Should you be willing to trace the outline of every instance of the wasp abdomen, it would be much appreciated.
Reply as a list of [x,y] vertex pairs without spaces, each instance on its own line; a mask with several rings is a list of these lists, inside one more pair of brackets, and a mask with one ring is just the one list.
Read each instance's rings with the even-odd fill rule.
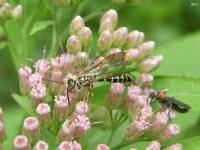
[[108,77],[102,78],[104,79],[100,79],[97,81],[106,81],[112,83],[121,83],[132,82],[133,80],[133,79],[130,75],[124,74],[120,75],[116,75]]

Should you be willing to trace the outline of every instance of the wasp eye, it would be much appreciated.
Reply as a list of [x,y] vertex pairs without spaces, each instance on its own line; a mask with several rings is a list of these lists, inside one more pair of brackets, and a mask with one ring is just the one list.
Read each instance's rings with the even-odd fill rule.
[[68,84],[68,88],[71,89],[75,88],[75,81],[73,79],[69,79],[67,83]]

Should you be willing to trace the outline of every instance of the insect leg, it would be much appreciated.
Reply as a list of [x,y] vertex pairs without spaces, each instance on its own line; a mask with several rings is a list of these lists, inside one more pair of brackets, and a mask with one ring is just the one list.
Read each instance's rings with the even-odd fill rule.
[[69,92],[68,87],[67,89],[67,100],[69,105],[70,105]]

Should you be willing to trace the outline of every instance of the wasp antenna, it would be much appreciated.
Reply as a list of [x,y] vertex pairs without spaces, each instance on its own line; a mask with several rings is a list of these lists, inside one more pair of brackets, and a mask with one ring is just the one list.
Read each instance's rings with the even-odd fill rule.
[[69,91],[67,87],[67,99],[69,105],[70,105],[69,94],[68,90]]
[[44,81],[53,82],[61,84],[63,84],[65,83],[61,81],[57,81],[48,79],[43,79]]

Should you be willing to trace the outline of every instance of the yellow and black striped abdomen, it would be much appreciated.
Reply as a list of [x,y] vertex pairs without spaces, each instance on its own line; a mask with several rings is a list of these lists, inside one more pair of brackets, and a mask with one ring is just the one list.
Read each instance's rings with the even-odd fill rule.
[[127,74],[123,74],[119,75],[115,75],[107,77],[106,77],[99,79],[98,78],[98,82],[105,81],[112,83],[121,83],[132,82],[133,81],[133,77]]

